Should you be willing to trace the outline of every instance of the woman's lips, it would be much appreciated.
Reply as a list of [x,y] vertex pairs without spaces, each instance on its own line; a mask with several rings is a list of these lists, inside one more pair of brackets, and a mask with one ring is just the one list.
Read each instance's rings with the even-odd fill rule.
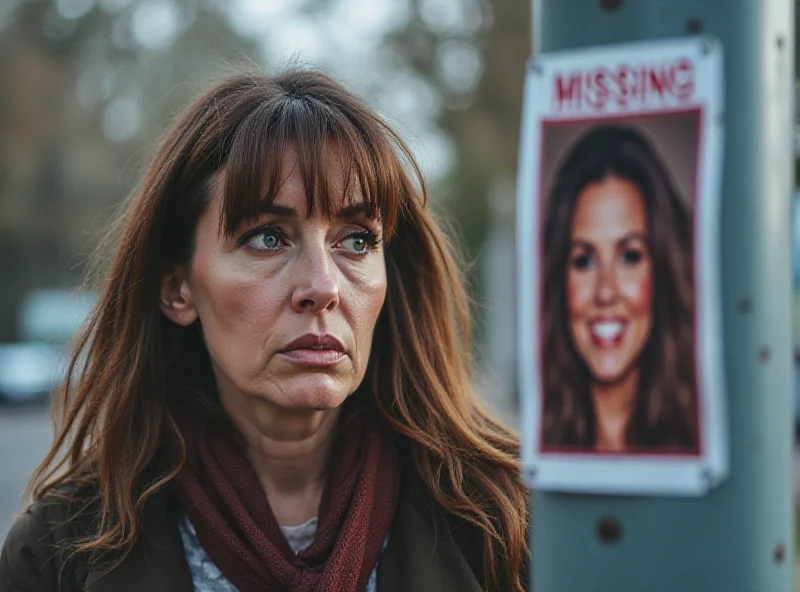
[[331,349],[321,349],[300,348],[282,352],[280,355],[285,356],[295,363],[308,366],[329,366],[337,363],[342,360],[345,356],[343,352]]
[[592,343],[597,347],[603,349],[609,349],[618,347],[622,343],[628,323],[621,319],[604,319],[590,322],[589,327]]
[[328,366],[338,363],[346,356],[344,345],[335,337],[328,334],[320,334],[308,333],[291,342],[280,354],[295,363],[307,366]]

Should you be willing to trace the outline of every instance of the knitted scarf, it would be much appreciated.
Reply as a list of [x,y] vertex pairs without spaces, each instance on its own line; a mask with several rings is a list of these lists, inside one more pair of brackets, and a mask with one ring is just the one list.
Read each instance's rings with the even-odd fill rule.
[[394,446],[377,421],[362,412],[343,424],[331,458],[327,480],[320,504],[316,538],[309,548],[295,555],[282,533],[252,465],[231,439],[214,430],[191,436],[188,442],[190,462],[176,481],[177,496],[194,527],[201,545],[228,580],[242,592],[262,592],[266,590],[283,590],[293,592],[335,591],[340,592],[363,592],[377,562],[395,513],[399,494],[400,470]]

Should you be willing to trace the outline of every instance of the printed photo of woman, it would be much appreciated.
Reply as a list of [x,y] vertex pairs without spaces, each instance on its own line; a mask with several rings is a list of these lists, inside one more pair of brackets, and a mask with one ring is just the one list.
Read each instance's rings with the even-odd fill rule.
[[541,298],[541,391],[544,396],[541,450],[548,452],[647,453],[696,454],[699,447],[694,324],[693,229],[690,201],[683,197],[658,152],[640,129],[626,125],[594,124],[580,137],[561,162],[543,202],[543,254]]

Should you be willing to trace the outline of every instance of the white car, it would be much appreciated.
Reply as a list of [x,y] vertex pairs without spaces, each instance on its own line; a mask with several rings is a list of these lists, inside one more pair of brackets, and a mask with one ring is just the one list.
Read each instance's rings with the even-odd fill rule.
[[0,345],[0,400],[16,403],[46,399],[65,377],[67,361],[65,348],[45,343],[8,343]]
[[65,377],[68,361],[68,344],[90,313],[96,297],[90,292],[56,289],[31,291],[23,300],[19,314],[19,332],[22,342],[0,344],[0,401],[15,402],[36,401],[48,398],[54,389],[58,387]]

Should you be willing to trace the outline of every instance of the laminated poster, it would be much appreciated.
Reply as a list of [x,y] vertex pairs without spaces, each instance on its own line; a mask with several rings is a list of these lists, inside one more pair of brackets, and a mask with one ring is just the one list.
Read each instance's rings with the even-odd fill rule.
[[587,48],[540,55],[529,64],[525,89],[517,200],[518,314],[523,446],[526,479],[534,489],[605,494],[701,496],[726,477],[728,466],[727,422],[722,348],[719,249],[720,200],[724,125],[722,45],[714,38],[702,37]]

